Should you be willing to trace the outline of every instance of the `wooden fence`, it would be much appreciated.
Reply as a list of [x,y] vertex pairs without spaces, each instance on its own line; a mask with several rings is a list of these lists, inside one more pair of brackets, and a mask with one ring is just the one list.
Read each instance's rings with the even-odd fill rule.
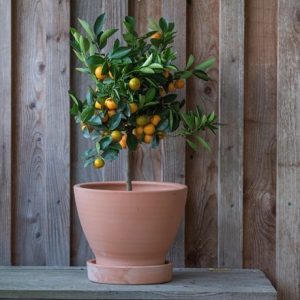
[[84,96],[88,79],[74,71],[75,61],[69,50],[69,26],[76,24],[77,17],[93,21],[101,12],[107,12],[108,26],[121,27],[123,17],[129,14],[137,18],[140,33],[147,28],[147,17],[158,18],[162,15],[177,25],[176,47],[179,65],[183,66],[188,53],[195,54],[201,60],[211,56],[217,57],[217,63],[210,73],[213,80],[207,83],[191,80],[182,96],[187,96],[187,110],[199,103],[217,112],[223,125],[216,136],[207,136],[213,146],[211,153],[201,150],[196,153],[186,149],[181,139],[169,138],[159,150],[151,150],[147,147],[140,148],[135,157],[135,179],[187,182],[189,190],[185,221],[169,255],[177,266],[208,267],[241,267],[262,269],[278,288],[280,299],[299,299],[300,291],[300,193],[298,185],[300,181],[300,77],[300,0],[46,0],[0,0],[0,155],[1,159],[0,178],[0,265],[81,265],[92,255],[80,227],[73,199],[72,185],[77,182],[101,180],[122,180],[125,172],[125,158],[106,166],[103,171],[82,168],[80,154],[87,144],[75,124],[70,121],[67,91],[71,87]]

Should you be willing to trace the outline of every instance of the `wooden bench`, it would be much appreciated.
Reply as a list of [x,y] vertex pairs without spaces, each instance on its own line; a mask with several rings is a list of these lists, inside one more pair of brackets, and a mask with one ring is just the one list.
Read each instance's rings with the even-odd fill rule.
[[275,290],[269,281],[262,272],[258,270],[218,269],[175,269],[173,281],[169,283],[157,285],[108,285],[92,283],[88,281],[85,268],[79,267],[0,267],[0,299],[14,299],[18,298],[25,299],[154,299],[175,299],[188,300],[192,299],[223,300],[273,300],[277,298]]

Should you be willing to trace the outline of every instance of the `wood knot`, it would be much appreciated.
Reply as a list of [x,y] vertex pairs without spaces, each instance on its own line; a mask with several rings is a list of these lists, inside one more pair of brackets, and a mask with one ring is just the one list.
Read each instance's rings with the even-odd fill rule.
[[45,68],[46,67],[44,63],[39,63],[38,68],[39,68],[39,72],[42,73],[44,72]]
[[204,93],[208,95],[210,95],[212,91],[212,89],[208,86],[206,86],[204,90]]
[[35,102],[31,102],[29,105],[30,110],[31,109],[34,109],[36,106]]

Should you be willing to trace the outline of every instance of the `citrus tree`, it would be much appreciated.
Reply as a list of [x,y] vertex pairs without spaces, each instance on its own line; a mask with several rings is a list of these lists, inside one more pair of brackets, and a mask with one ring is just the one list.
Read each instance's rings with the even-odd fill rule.
[[[127,16],[124,21],[125,32],[123,36],[124,41],[115,39],[109,52],[103,51],[109,39],[116,33],[118,29],[104,29],[105,13],[97,18],[93,27],[83,20],[79,19],[83,34],[71,27],[71,46],[82,65],[77,71],[87,73],[93,81],[88,88],[85,99],[79,99],[72,90],[68,92],[73,103],[71,113],[75,118],[76,122],[80,123],[83,136],[94,141],[94,146],[83,153],[85,166],[92,165],[96,168],[102,168],[106,161],[115,160],[123,149],[128,148],[128,158],[140,143],[150,144],[154,149],[170,132],[175,132],[175,135],[185,137],[188,145],[196,150],[198,143],[209,149],[208,143],[201,137],[200,133],[207,129],[213,132],[217,129],[216,116],[214,112],[206,114],[197,106],[194,111],[180,112],[185,103],[185,99],[178,99],[177,90],[184,88],[186,80],[192,76],[208,81],[209,77],[206,72],[214,64],[214,59],[209,59],[199,64],[194,67],[194,56],[190,55],[184,69],[180,69],[173,63],[177,56],[172,45],[175,36],[174,23],[169,23],[162,17],[158,23],[151,21],[149,25],[150,30],[140,37],[135,30],[135,18]],[[131,164],[129,159],[128,170],[127,189],[131,191]]]

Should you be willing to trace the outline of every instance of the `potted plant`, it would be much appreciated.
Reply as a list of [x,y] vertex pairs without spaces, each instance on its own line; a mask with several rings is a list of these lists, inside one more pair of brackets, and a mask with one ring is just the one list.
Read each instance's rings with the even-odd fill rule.
[[185,68],[181,70],[173,63],[176,58],[172,45],[175,36],[174,23],[169,23],[162,17],[158,23],[152,21],[148,32],[139,37],[135,29],[135,18],[126,16],[124,23],[126,31],[123,35],[124,41],[115,40],[109,52],[102,52],[108,40],[118,29],[103,29],[105,21],[105,13],[96,19],[93,29],[87,22],[79,19],[84,34],[71,27],[71,45],[77,57],[82,63],[82,67],[76,70],[88,74],[92,80],[85,99],[81,100],[70,90],[69,94],[73,104],[70,112],[80,124],[83,136],[94,141],[94,146],[84,152],[85,166],[92,165],[96,168],[103,168],[106,162],[117,159],[120,151],[128,151],[128,169],[126,182],[102,182],[78,184],[74,186],[75,200],[83,230],[96,259],[87,262],[89,279],[96,282],[126,284],[135,284],[158,283],[170,281],[172,276],[172,263],[165,261],[165,256],[175,237],[183,215],[188,188],[183,184],[156,182],[132,182],[132,154],[142,142],[154,148],[171,132],[186,138],[188,145],[195,149],[198,143],[209,149],[209,144],[198,134],[207,129],[214,132],[217,127],[215,113],[204,114],[198,106],[194,111],[180,112],[185,102],[177,99],[176,90],[184,88],[186,79],[194,75],[203,80],[209,80],[206,70],[215,62],[212,58],[193,67],[194,57],[190,54]]

